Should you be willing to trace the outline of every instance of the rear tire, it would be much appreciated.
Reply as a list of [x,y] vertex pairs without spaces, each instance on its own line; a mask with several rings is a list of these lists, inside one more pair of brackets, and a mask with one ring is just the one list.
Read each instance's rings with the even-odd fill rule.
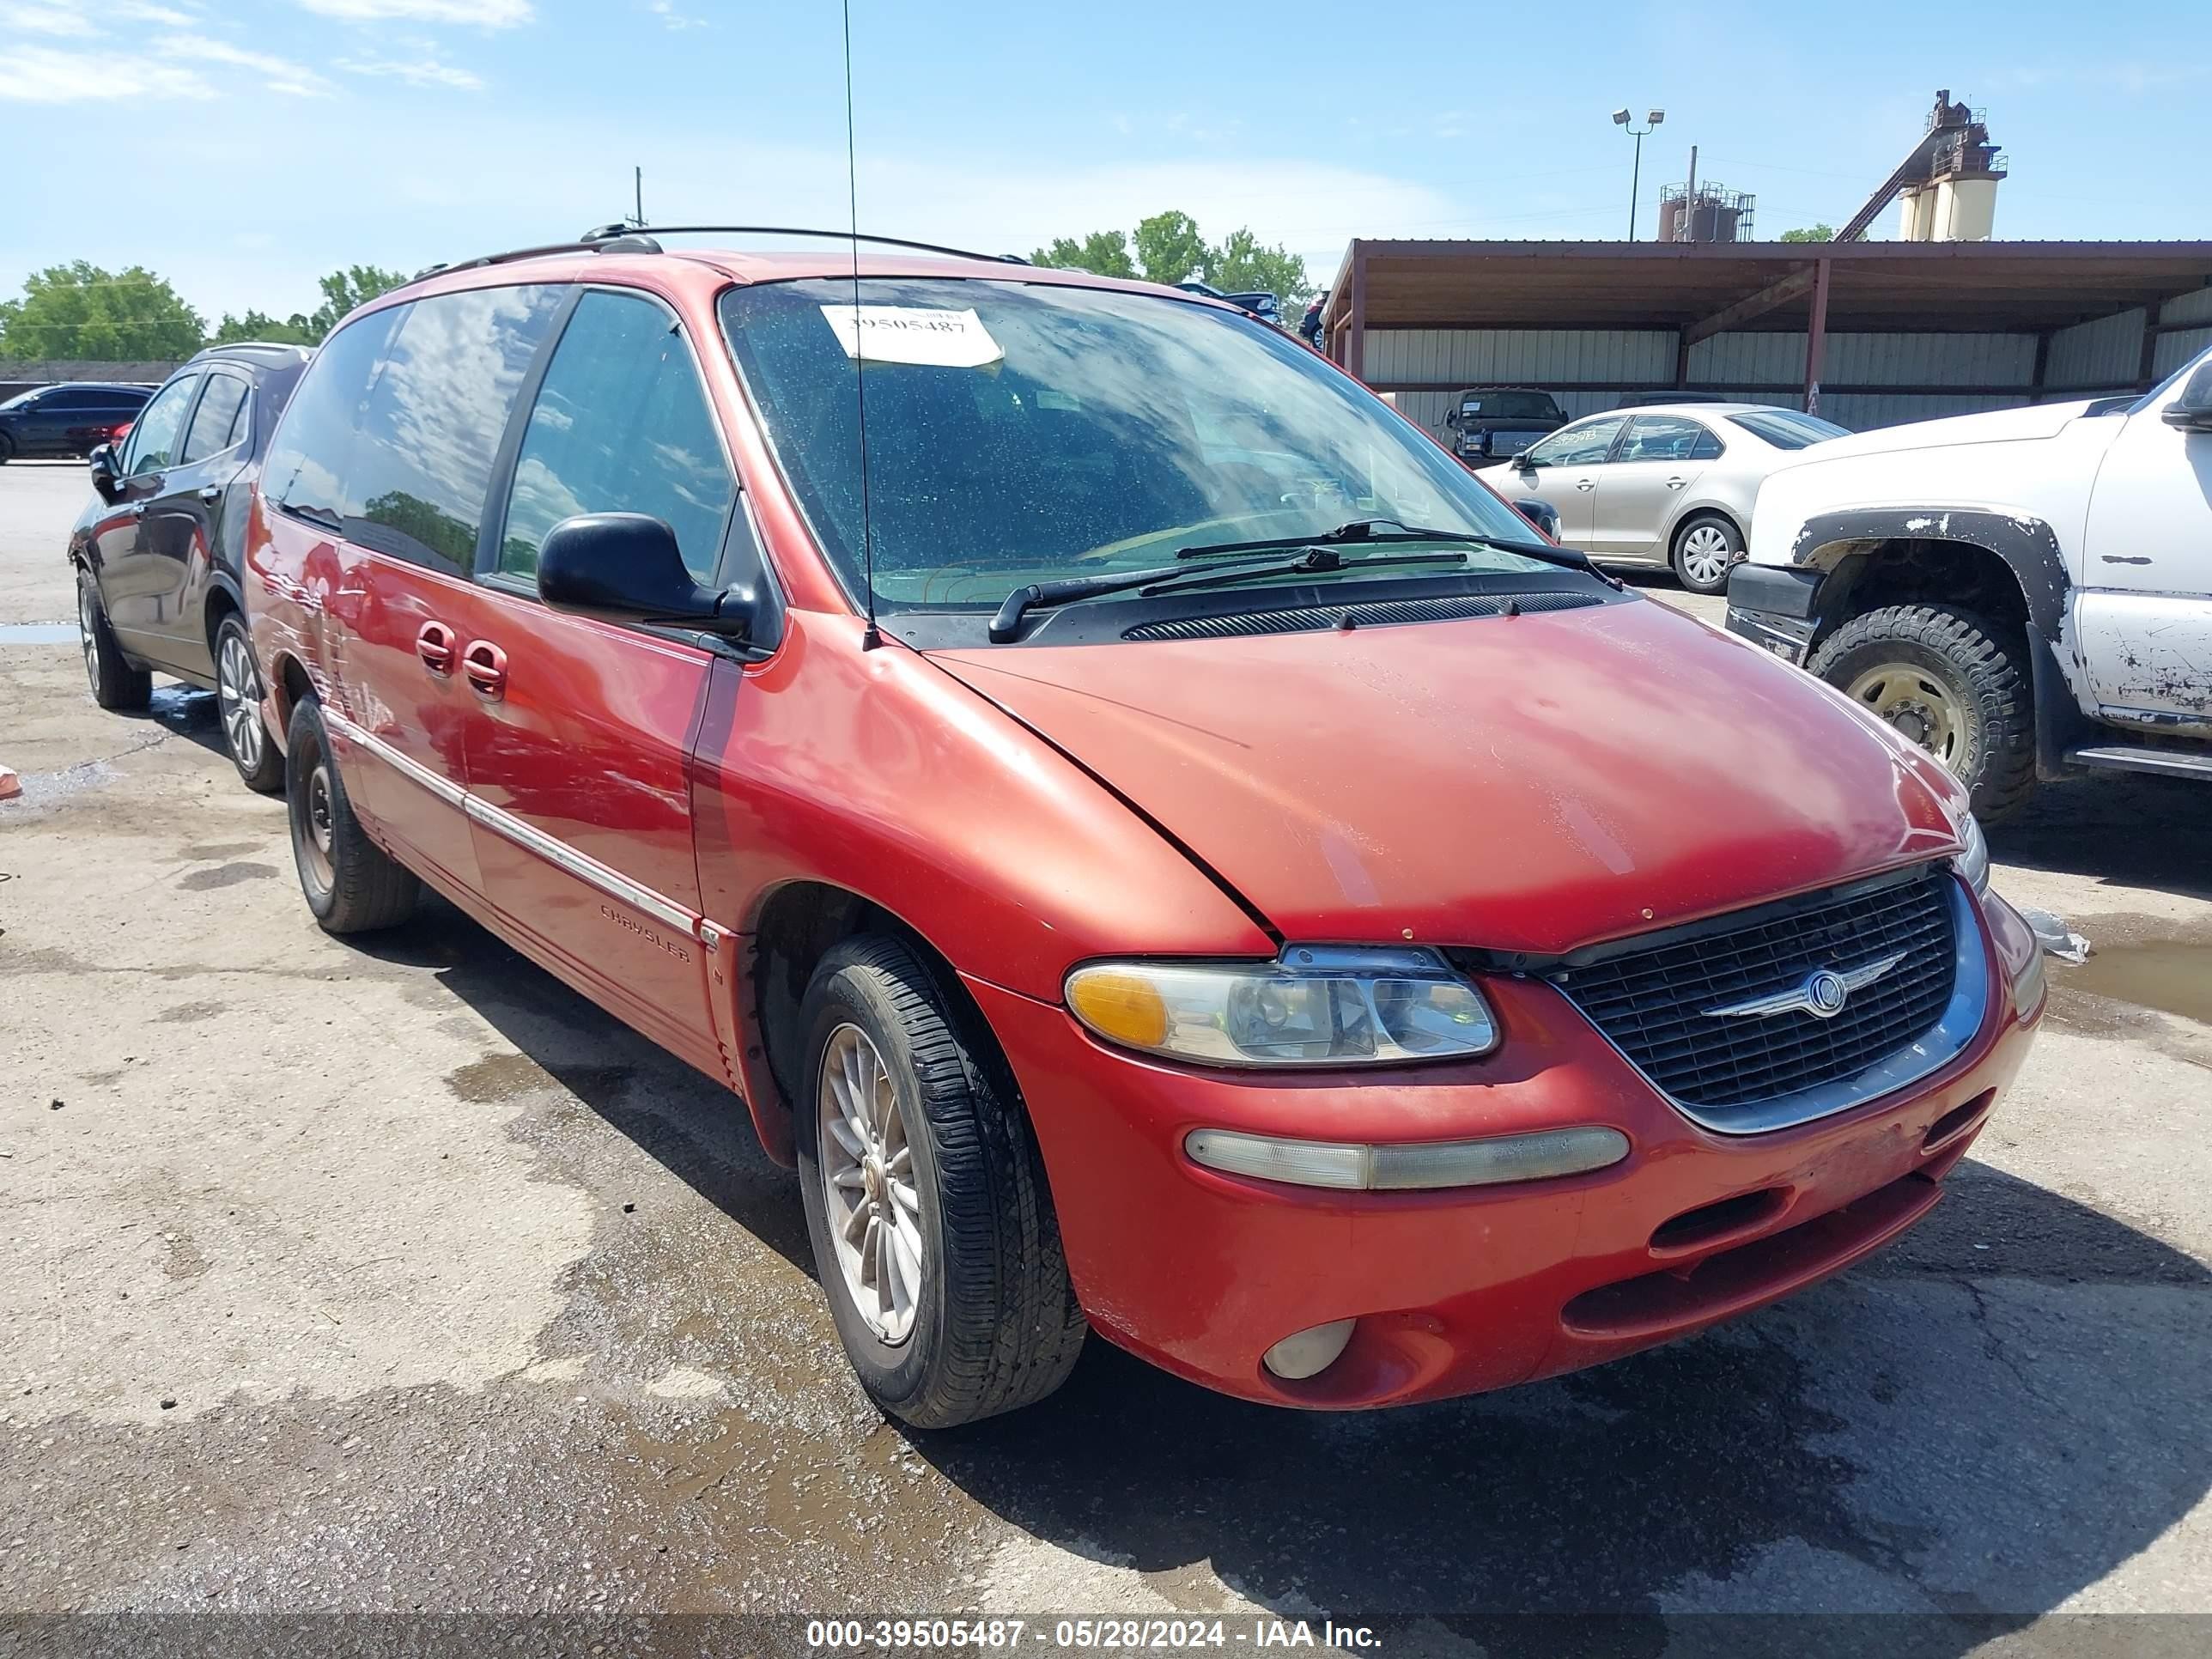
[[846,1352],[866,1393],[885,1412],[920,1428],[953,1427],[1035,1402],[1057,1389],[1073,1367],[1088,1329],[1070,1283],[1041,1159],[1012,1079],[990,1038],[903,941],[881,936],[851,939],[831,951],[816,971],[803,1003],[804,1082],[794,1124],[802,1193],[819,1278]]
[[78,613],[81,642],[90,691],[98,707],[112,711],[139,712],[150,706],[151,673],[126,661],[106,617],[96,579],[88,568],[78,566]]
[[13,458],[15,452],[14,441],[3,434],[0,434],[0,465],[3,465]]
[[1729,520],[1717,514],[1705,514],[1692,515],[1675,532],[1669,562],[1679,582],[1688,591],[1707,596],[1726,592],[1731,568],[1745,552],[1741,535]]
[[222,728],[226,749],[246,787],[266,795],[282,792],[285,782],[285,760],[268,735],[262,719],[263,687],[244,621],[234,612],[225,617],[216,635],[214,654],[216,674],[219,720]]
[[1848,620],[1814,651],[1807,667],[1936,754],[1968,790],[1976,818],[1991,824],[2016,811],[2032,793],[2035,782],[2036,744],[2033,704],[2024,642],[1976,613],[1946,606],[1913,605],[1881,607]]
[[285,759],[288,805],[295,862],[304,896],[321,927],[336,935],[396,926],[413,913],[421,894],[418,878],[375,846],[352,812],[316,699],[302,697],[291,718]]

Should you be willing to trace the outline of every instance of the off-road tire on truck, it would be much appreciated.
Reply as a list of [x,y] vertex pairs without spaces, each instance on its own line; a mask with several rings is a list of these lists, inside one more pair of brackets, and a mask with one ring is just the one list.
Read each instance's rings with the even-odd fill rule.
[[1906,713],[1903,720],[1886,710],[1927,705],[1956,716],[1959,728],[1946,763],[1969,792],[1974,814],[1983,823],[1995,823],[2020,808],[2033,788],[2037,771],[2034,709],[2025,643],[2015,633],[1971,611],[1942,605],[1903,605],[1878,608],[1850,618],[1815,647],[1807,665],[1811,672],[1865,704],[1919,741],[1918,714]]
[[[815,972],[803,1002],[799,1026],[806,1046],[794,1126],[798,1169],[817,1270],[842,1340],[866,1390],[883,1410],[919,1428],[952,1427],[1040,1401],[1066,1379],[1088,1331],[1072,1287],[1042,1159],[1012,1078],[981,1020],[905,941],[881,935],[850,939],[830,951]],[[890,1139],[911,1150],[900,1182],[916,1200],[921,1282],[908,1326],[889,1340],[857,1304],[851,1272],[839,1255],[823,1164],[825,1076],[833,1052],[855,1054],[858,1034],[887,1082],[900,1128]],[[884,1187],[883,1210],[903,1200],[853,1148],[857,1134],[845,1118],[832,1173],[843,1164],[848,1191],[864,1176],[868,1201]],[[879,1142],[868,1140],[868,1154],[886,1169]]]

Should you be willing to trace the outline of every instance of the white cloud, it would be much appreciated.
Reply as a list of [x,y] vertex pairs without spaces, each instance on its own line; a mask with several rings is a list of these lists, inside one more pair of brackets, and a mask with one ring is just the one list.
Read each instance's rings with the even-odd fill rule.
[[178,33],[161,38],[154,44],[156,55],[217,64],[249,70],[261,76],[265,90],[296,96],[313,97],[325,95],[331,90],[330,82],[313,70],[274,55],[253,52],[204,36]]
[[488,28],[508,27],[531,21],[534,14],[530,0],[296,0],[306,10],[355,22],[398,19],[424,22],[477,26]]
[[83,14],[69,10],[57,4],[37,3],[20,4],[0,4],[0,25],[29,33],[82,38],[94,33],[92,20]]
[[440,86],[463,91],[480,90],[485,83],[474,73],[426,58],[419,61],[337,59],[335,67],[347,73],[363,76],[395,77],[416,87]]
[[672,0],[649,0],[648,10],[661,21],[666,27],[673,32],[707,27],[706,19],[680,12]]
[[216,90],[204,77],[191,70],[88,52],[70,52],[35,46],[18,46],[0,59],[0,100],[52,104],[97,100],[114,102],[134,98],[182,97],[204,100],[216,97]]

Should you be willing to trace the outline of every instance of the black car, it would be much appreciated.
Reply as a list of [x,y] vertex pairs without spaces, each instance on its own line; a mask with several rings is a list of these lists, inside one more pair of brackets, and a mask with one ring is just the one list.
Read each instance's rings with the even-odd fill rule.
[[1278,328],[1281,327],[1280,299],[1274,293],[1264,291],[1225,292],[1194,278],[1173,285],[1178,289],[1235,306],[1248,314]]
[[1463,460],[1476,462],[1516,456],[1565,422],[1567,418],[1550,393],[1537,389],[1512,386],[1477,386],[1462,389],[1453,396],[1443,423],[1455,434],[1450,447]]
[[262,692],[247,631],[240,556],[252,489],[279,415],[310,355],[297,346],[240,343],[210,349],[192,359],[152,396],[120,447],[95,447],[89,463],[97,496],[72,530],[68,555],[77,571],[79,629],[94,701],[107,709],[146,708],[154,670],[216,692],[225,744],[248,787],[271,793],[282,786],[283,762],[262,729],[258,708]]
[[0,402],[0,465],[16,458],[83,457],[110,439],[115,427],[134,421],[153,394],[150,387],[119,384],[74,382],[34,388]]

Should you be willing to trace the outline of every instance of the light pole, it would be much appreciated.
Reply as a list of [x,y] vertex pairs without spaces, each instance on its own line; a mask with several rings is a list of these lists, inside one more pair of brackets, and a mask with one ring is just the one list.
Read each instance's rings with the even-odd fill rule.
[[1640,162],[1641,138],[1664,121],[1664,109],[1653,108],[1647,110],[1647,126],[1638,130],[1631,125],[1631,112],[1625,107],[1613,112],[1612,122],[1621,127],[1636,140],[1632,182],[1632,191],[1628,238],[1632,242],[1634,239],[1638,193],[1640,190]]

